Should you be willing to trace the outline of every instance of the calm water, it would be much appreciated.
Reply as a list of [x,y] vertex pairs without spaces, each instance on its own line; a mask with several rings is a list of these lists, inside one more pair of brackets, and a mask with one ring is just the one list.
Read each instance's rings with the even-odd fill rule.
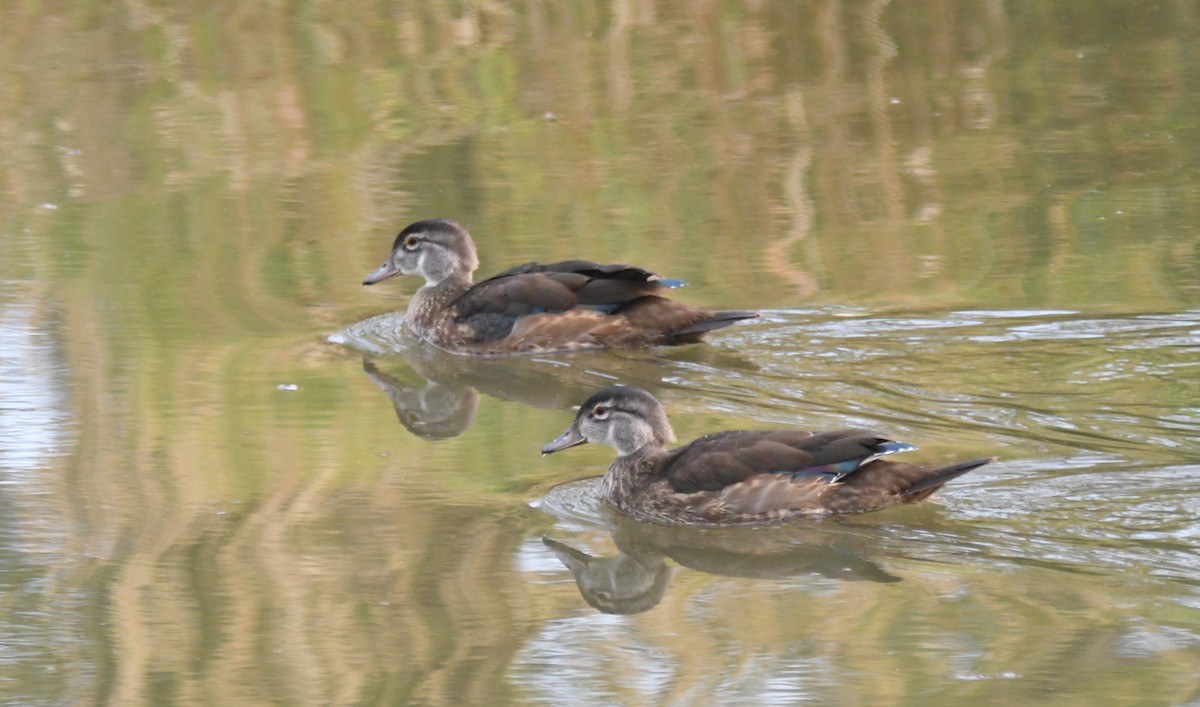
[[[197,10],[192,3],[5,3],[0,17],[0,572],[0,701],[9,704],[1195,704],[1200,701],[1200,37],[1200,12],[1193,2],[823,2],[810,3],[376,4],[233,5]],[[615,517],[594,496],[611,450],[589,447],[541,460],[537,450],[570,422],[573,404],[613,379],[646,387],[664,400],[681,440],[726,427],[876,427],[921,446],[916,462],[998,455],[923,506],[779,527],[715,530],[657,528]],[[633,262],[692,282],[679,296],[699,304],[764,310],[763,320],[719,332],[705,347],[475,362],[427,350],[395,331],[414,282],[359,287],[405,223],[431,216],[455,217],[475,233],[485,274],[525,260],[577,257]]]

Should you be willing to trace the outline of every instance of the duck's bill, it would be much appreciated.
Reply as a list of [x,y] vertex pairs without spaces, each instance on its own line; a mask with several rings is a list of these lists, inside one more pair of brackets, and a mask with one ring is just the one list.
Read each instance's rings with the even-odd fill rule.
[[572,447],[585,444],[587,440],[573,425],[552,441],[543,447],[542,454],[544,455],[556,452]]
[[362,284],[365,286],[372,285],[400,274],[399,270],[393,266],[390,260],[385,262],[376,270],[364,278]]

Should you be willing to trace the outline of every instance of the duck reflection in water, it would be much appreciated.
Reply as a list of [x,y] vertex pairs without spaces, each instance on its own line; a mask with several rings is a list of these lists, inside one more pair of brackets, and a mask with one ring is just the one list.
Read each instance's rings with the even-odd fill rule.
[[389,398],[400,423],[414,435],[432,441],[456,437],[466,431],[474,421],[481,394],[538,408],[558,410],[569,408],[595,388],[597,382],[617,378],[651,384],[664,375],[664,368],[680,363],[692,368],[705,367],[722,370],[754,370],[754,366],[733,353],[712,347],[696,347],[686,352],[675,350],[669,359],[649,352],[588,354],[562,359],[518,358],[501,359],[457,356],[431,347],[412,347],[401,350],[402,355],[375,359],[363,357],[362,370]]
[[[538,359],[487,359],[459,357],[432,348],[423,353],[405,358],[388,359],[387,365],[391,372],[381,369],[382,362],[364,358],[362,364],[364,372],[389,398],[400,423],[414,435],[432,441],[453,438],[465,432],[473,423],[482,393],[498,399],[512,401],[539,408],[558,409],[569,407],[570,401],[579,399],[595,383],[596,377],[578,369]],[[583,375],[585,379],[577,382],[574,378]]]
[[478,405],[479,395],[475,388],[462,384],[455,384],[452,379],[447,384],[429,379],[424,379],[420,382],[409,382],[380,370],[373,361],[364,358],[362,365],[368,377],[385,392],[390,400],[401,425],[414,435],[432,441],[456,437],[468,429],[474,420]]
[[584,600],[600,612],[611,614],[637,614],[651,609],[662,600],[670,584],[675,568],[668,559],[683,567],[719,576],[771,579],[814,575],[837,580],[894,583],[901,580],[866,557],[856,543],[867,542],[860,537],[842,532],[842,528],[808,528],[802,533],[793,528],[776,528],[769,532],[753,528],[729,528],[717,533],[695,528],[640,523],[623,517],[611,534],[618,554],[609,556],[595,556],[561,541],[543,537],[543,542],[570,572]]

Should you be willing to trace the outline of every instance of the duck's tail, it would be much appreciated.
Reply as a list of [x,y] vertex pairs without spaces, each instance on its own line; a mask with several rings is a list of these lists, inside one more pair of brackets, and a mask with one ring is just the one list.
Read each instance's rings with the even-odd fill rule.
[[708,332],[729,326],[739,321],[761,317],[758,312],[746,310],[725,310],[709,312],[700,320],[669,332],[668,336],[672,338],[687,339],[693,337],[697,339]]
[[900,492],[900,495],[909,495],[927,491],[931,493],[946,483],[975,469],[997,460],[997,457],[988,457],[958,463],[946,466],[936,470],[931,474],[918,481],[906,489]]

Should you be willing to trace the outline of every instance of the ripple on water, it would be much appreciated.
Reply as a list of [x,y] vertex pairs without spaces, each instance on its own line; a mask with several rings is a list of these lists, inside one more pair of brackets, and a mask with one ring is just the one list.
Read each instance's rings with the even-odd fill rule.
[[[978,335],[971,339],[981,342],[998,342],[1018,340],[1065,340],[1127,337],[1131,335],[1139,336],[1150,331],[1186,328],[1196,326],[1200,321],[1193,318],[1186,319],[1149,317],[1135,318],[1080,318],[1011,326],[1003,333]],[[1190,336],[1184,335],[1184,340],[1192,344],[1198,343]]]
[[332,343],[357,349],[374,354],[393,354],[410,352],[421,343],[404,326],[404,312],[398,311],[373,316],[353,324],[328,336],[327,340]]
[[962,310],[949,313],[956,316],[1001,319],[1012,319],[1046,317],[1066,317],[1078,315],[1079,311],[1073,310]]
[[558,519],[573,531],[593,530],[597,528],[614,528],[614,512],[605,505],[599,493],[599,484],[601,477],[589,477],[559,484],[549,489],[543,497],[533,504],[543,511]]

